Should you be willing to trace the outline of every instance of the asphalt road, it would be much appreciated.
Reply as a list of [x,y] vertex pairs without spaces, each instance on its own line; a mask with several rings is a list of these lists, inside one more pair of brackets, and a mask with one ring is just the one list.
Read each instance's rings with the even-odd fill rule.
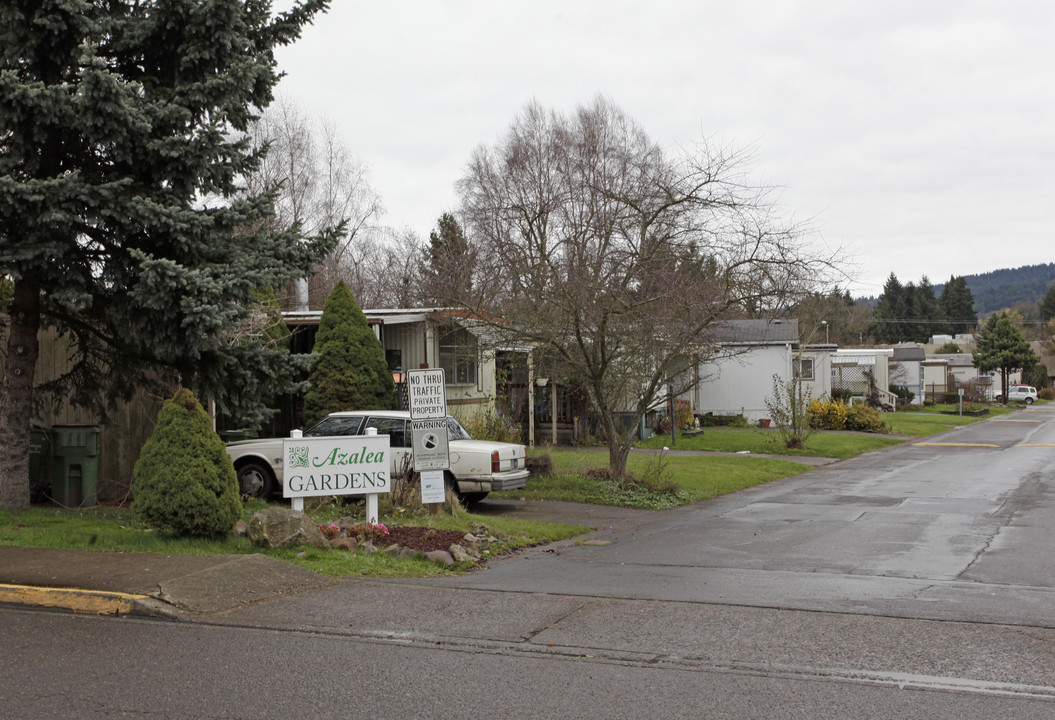
[[[343,717],[840,717],[911,718],[1055,717],[1055,422],[1055,412],[1043,407],[836,464],[689,508],[660,513],[590,509],[597,531],[585,539],[527,551],[470,576],[428,581],[359,580],[201,618],[193,623],[87,617],[16,609],[0,610],[3,643],[0,703],[4,717],[300,717],[325,714]],[[492,505],[491,511],[540,514],[546,508]]]

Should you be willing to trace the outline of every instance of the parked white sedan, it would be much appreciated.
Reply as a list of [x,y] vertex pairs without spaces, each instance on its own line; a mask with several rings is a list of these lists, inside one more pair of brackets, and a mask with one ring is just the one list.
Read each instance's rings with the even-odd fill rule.
[[[528,475],[525,446],[518,444],[474,440],[455,418],[447,417],[447,423],[451,470],[446,473],[446,481],[464,502],[473,503],[483,499],[492,490],[518,489],[525,486]],[[350,411],[331,414],[304,432],[304,437],[320,437],[362,435],[369,428],[376,428],[378,435],[390,435],[392,473],[398,472],[406,455],[411,452],[410,416],[407,411]],[[253,497],[266,497],[281,490],[284,484],[282,437],[231,442],[226,446],[236,468],[241,494]]]

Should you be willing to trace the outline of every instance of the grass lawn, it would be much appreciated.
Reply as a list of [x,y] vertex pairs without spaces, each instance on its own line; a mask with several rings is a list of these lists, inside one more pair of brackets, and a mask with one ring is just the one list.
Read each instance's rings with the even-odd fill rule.
[[554,473],[552,477],[532,476],[524,489],[492,493],[493,497],[535,500],[555,500],[658,509],[674,507],[726,494],[769,481],[798,474],[811,468],[803,464],[760,457],[711,457],[632,454],[628,460],[628,469],[638,478],[662,478],[664,486],[670,488],[652,491],[633,485],[612,483],[586,477],[587,470],[607,468],[608,453],[590,450],[557,448],[547,451],[553,461]]
[[[903,440],[882,435],[856,434],[817,431],[807,439],[805,450],[791,450],[786,448],[779,433],[772,429],[713,427],[695,435],[679,434],[673,447],[679,450],[689,450],[723,452],[736,452],[747,451],[753,454],[766,454],[826,457],[843,459],[899,443]],[[638,443],[636,447],[651,448],[671,447],[671,435],[659,435]]]
[[[427,561],[397,558],[382,552],[368,554],[340,551],[324,551],[313,548],[265,549],[253,546],[247,538],[232,536],[221,540],[177,538],[153,531],[139,524],[126,508],[98,507],[85,509],[34,508],[27,510],[0,510],[0,545],[92,550],[98,551],[204,555],[260,553],[296,564],[310,570],[333,576],[420,577],[451,574],[458,571]],[[381,518],[386,523],[425,525],[439,529],[470,530],[474,523],[487,525],[493,534],[501,539],[501,549],[506,550],[573,537],[590,530],[585,527],[480,516],[461,512],[458,517],[440,515],[421,518]],[[322,525],[348,513],[348,507],[331,504],[308,513]],[[245,521],[267,505],[259,500],[246,504]]]
[[923,437],[1013,412],[1023,406],[989,405],[989,415],[975,416],[947,414],[959,410],[956,404],[944,404],[887,414],[883,416],[891,427],[893,433],[915,437]]

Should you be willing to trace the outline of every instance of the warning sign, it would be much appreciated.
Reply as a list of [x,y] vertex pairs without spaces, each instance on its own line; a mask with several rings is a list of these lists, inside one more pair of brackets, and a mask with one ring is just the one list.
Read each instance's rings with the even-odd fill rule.
[[441,419],[417,420],[411,420],[414,469],[419,472],[434,470],[445,470],[450,468],[447,421],[445,417]]

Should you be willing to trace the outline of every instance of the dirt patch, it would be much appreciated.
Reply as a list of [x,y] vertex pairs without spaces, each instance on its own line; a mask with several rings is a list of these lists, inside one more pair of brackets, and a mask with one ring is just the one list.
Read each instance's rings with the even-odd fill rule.
[[398,526],[389,528],[389,535],[377,545],[385,545],[395,543],[404,548],[426,552],[437,550],[448,550],[451,544],[466,544],[464,540],[465,531],[442,530],[417,526]]

